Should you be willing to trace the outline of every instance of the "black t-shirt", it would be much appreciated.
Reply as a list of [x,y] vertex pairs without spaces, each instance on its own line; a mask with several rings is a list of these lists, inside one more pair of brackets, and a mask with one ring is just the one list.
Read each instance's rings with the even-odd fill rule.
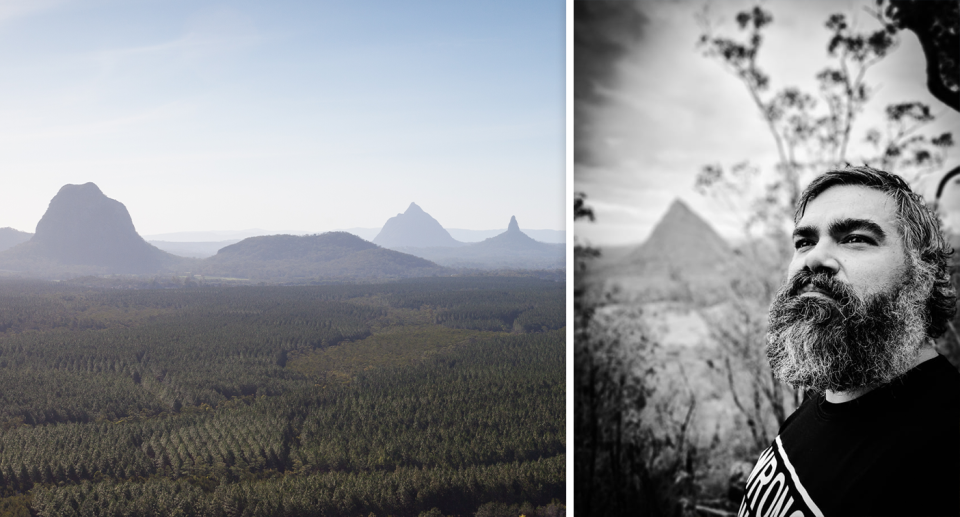
[[764,451],[748,480],[739,515],[746,516],[890,516],[960,516],[960,373],[941,355],[919,365],[902,376],[851,401],[839,404],[828,403],[823,396],[809,397],[785,422],[771,447]]

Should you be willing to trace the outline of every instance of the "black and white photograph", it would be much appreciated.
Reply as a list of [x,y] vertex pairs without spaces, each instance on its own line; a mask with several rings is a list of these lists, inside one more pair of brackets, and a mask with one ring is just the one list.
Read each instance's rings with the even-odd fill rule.
[[958,3],[954,1],[573,1],[574,260],[574,508],[577,516],[950,515],[960,514],[960,322],[956,318],[957,255],[950,250],[960,244],[960,159],[956,144],[960,122]]

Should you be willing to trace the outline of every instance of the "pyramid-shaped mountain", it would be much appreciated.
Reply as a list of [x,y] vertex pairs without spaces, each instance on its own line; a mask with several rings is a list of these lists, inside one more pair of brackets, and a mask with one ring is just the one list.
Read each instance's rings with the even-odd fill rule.
[[203,260],[200,271],[206,275],[277,281],[294,281],[308,279],[335,279],[342,280],[403,278],[433,276],[443,274],[447,271],[434,263],[419,257],[383,248],[346,232],[329,232],[321,234],[304,236],[278,235],[251,237],[220,249],[216,255]]
[[387,220],[382,229],[374,239],[374,243],[387,248],[426,247],[443,247],[462,246],[463,244],[455,239],[441,226],[439,222],[423,210],[415,203],[411,203],[405,212]]
[[645,263],[648,267],[669,266],[681,270],[689,270],[715,267],[719,263],[726,263],[732,256],[732,251],[728,243],[705,221],[678,198],[671,205],[666,213],[656,226],[648,239],[624,259],[629,263]]
[[49,270],[107,274],[125,273],[140,274],[157,272],[166,267],[182,263],[184,259],[166,253],[149,244],[140,237],[125,206],[121,203],[104,195],[93,182],[80,185],[64,185],[50,203],[47,210],[37,225],[36,232],[29,241],[0,253],[0,268],[36,272]]

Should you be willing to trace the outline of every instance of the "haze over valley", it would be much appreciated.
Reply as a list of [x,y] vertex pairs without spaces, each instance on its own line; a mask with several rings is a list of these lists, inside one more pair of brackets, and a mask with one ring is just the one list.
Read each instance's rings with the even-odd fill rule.
[[[81,275],[128,274],[136,275],[185,274],[224,279],[290,282],[317,280],[364,280],[450,275],[456,269],[561,269],[565,267],[565,248],[563,244],[539,242],[522,232],[515,217],[511,218],[506,230],[478,242],[458,241],[432,217],[415,203],[411,203],[405,212],[389,219],[370,241],[345,231],[298,235],[285,234],[244,236],[245,232],[181,232],[165,236],[195,239],[210,236],[235,237],[218,241],[146,241],[136,231],[133,221],[124,203],[107,197],[94,182],[80,185],[64,185],[51,201],[34,235],[7,227],[0,229],[0,269],[4,274],[55,278]],[[246,233],[262,233],[258,229]]]
[[543,244],[522,233],[515,217],[502,233],[474,244],[457,241],[416,204],[386,224],[374,239],[390,243],[394,250],[343,231],[304,235],[263,235],[244,238],[203,259],[174,256],[142,239],[126,206],[92,183],[63,185],[31,235],[4,227],[0,235],[9,246],[0,255],[0,506],[22,515],[98,514],[223,516],[348,515],[565,515],[566,467],[565,384],[566,294],[562,244]]

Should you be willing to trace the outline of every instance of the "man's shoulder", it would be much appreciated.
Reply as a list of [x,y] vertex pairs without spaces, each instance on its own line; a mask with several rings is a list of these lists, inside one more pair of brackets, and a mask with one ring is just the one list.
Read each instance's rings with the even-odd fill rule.
[[949,508],[951,514],[956,514],[957,488],[960,484],[960,443],[955,439],[960,426],[960,372],[941,355],[919,365],[903,376],[853,401],[831,405],[821,396],[807,397],[804,402],[783,424],[780,435],[782,451],[795,467],[798,482],[825,511],[853,514],[865,500],[877,501],[874,514],[886,511],[892,514],[910,515],[913,506],[922,504],[919,500],[888,497],[899,489],[912,493],[925,493],[932,490],[942,497],[923,502],[933,509]]
[[944,416],[951,415],[960,418],[960,372],[942,354],[934,358],[922,363],[906,375],[904,379],[893,387],[893,395],[896,400],[905,399],[910,403],[906,406],[917,413],[934,411],[935,415],[929,416]]
[[816,406],[819,399],[823,396],[812,392],[808,392],[804,394],[801,404],[782,422],[777,435],[782,435],[787,428],[795,424],[797,421],[813,415],[816,411]]
[[927,368],[931,377],[940,383],[954,387],[960,388],[960,372],[945,356],[938,354],[936,357],[918,366],[918,368]]

